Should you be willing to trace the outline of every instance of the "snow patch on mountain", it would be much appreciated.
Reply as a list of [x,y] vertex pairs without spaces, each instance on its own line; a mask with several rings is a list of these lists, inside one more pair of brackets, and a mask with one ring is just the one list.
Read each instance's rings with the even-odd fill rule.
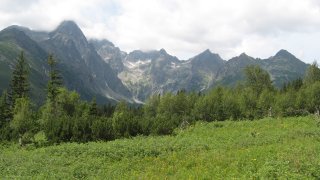
[[181,67],[182,66],[176,63],[172,62],[171,61],[171,66],[169,66],[173,69],[176,69]]
[[134,62],[130,61],[125,61],[124,63],[125,67],[127,67],[129,69],[135,69],[143,67],[145,67],[145,66],[150,64],[151,63],[151,59],[147,59],[149,60],[139,60]]

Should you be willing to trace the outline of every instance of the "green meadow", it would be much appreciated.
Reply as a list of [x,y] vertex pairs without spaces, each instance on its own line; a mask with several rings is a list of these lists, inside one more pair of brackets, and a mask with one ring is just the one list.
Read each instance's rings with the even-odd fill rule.
[[0,148],[0,179],[112,179],[320,179],[320,132],[319,121],[312,116],[306,117],[280,118],[266,118],[261,120],[249,121],[199,122],[184,129],[176,129],[171,136],[140,136],[129,139],[120,139],[108,142],[72,143],[64,143],[56,145],[37,147],[31,145],[21,148],[16,144],[2,144]]

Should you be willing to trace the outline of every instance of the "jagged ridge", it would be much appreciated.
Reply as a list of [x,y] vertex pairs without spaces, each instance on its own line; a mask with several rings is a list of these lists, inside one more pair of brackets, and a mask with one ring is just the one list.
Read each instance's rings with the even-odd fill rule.
[[11,26],[5,29],[0,32],[0,69],[4,72],[0,74],[0,79],[5,83],[0,83],[0,90],[7,88],[9,80],[8,75],[11,72],[7,70],[10,65],[20,50],[26,51],[31,64],[33,76],[36,76],[41,85],[33,83],[34,88],[38,91],[44,87],[46,83],[46,58],[49,53],[54,53],[60,64],[61,71],[66,85],[71,89],[77,90],[83,98],[90,99],[95,95],[100,102],[106,102],[108,98],[116,101],[123,100],[131,102],[138,102],[143,101],[152,94],[170,91],[175,92],[182,89],[189,91],[206,91],[211,88],[218,85],[235,85],[238,81],[243,80],[243,68],[248,65],[254,64],[259,65],[270,73],[275,85],[279,87],[284,83],[303,76],[308,65],[297,58],[286,50],[281,50],[273,56],[267,59],[256,59],[249,56],[244,53],[227,61],[222,59],[218,54],[213,53],[208,49],[196,56],[185,61],[181,61],[176,57],[169,54],[163,49],[144,52],[145,51],[136,50],[129,53],[123,52],[111,42],[107,40],[88,40],[74,21],[63,21],[56,29],[51,32],[45,32],[33,31],[27,28],[18,26]]

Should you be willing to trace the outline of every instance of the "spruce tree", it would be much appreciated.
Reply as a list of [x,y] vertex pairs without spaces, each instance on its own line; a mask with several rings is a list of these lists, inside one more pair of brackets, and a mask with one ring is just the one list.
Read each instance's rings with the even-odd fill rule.
[[29,88],[28,73],[28,66],[25,59],[24,52],[22,51],[18,59],[13,71],[12,76],[13,76],[11,81],[10,88],[11,86],[10,97],[10,101],[11,107],[15,107],[14,106],[16,99],[24,97],[28,97]]
[[8,122],[11,116],[10,106],[9,104],[7,91],[4,91],[1,96],[0,99],[0,129]]
[[[50,141],[58,142],[61,137],[60,136],[61,131],[61,127],[65,117],[63,111],[63,107],[62,102],[58,103],[59,101],[59,97],[60,95],[64,96],[64,91],[67,91],[62,88],[62,79],[60,76],[56,66],[57,66],[57,61],[54,59],[52,54],[50,54],[47,61],[49,68],[49,80],[47,86],[47,100],[42,112],[42,120],[41,124],[44,131],[47,137]],[[62,100],[66,100],[66,96],[60,99]],[[66,105],[64,106],[69,107],[70,106]]]
[[91,102],[90,105],[89,111],[89,115],[94,116],[98,116],[98,109],[96,101],[96,97],[94,97]]
[[48,94],[47,92],[47,97],[50,102],[54,104],[56,100],[56,98],[59,92],[59,87],[61,87],[62,83],[62,79],[56,67],[57,63],[56,59],[55,61],[52,54],[50,54],[48,58],[49,72],[49,81],[47,87]]

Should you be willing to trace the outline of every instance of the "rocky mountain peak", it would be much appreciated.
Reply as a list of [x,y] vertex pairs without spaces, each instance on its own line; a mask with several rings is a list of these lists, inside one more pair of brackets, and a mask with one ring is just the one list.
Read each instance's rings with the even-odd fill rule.
[[286,50],[282,49],[281,49],[282,50],[278,51],[274,57],[285,58],[294,58],[296,57]]
[[242,58],[248,58],[249,56],[244,52],[240,54],[239,57]]
[[10,30],[14,29],[22,31],[30,31],[30,29],[29,28],[17,25],[12,25],[4,29],[9,30]]
[[211,57],[215,57],[220,55],[212,53],[209,49],[206,49],[206,50],[196,56],[197,57],[208,57],[206,58]]
[[211,49],[207,49],[200,54],[211,54],[213,53],[209,50]]
[[[81,57],[90,51],[91,51],[91,48],[85,36],[81,30],[75,22],[71,21],[63,21],[55,30],[50,33],[49,32],[50,41],[57,46],[63,47],[70,50],[74,46],[80,54]],[[94,49],[93,46],[92,49]]]
[[33,40],[37,42],[40,42],[44,40],[48,39],[48,32],[44,31],[35,31],[27,27],[16,25],[12,25],[2,30],[12,33],[19,33],[21,34],[22,32]]
[[168,55],[167,54],[166,50],[162,48],[163,49],[160,49],[159,53],[164,55]]
[[18,43],[25,44],[28,42],[32,41],[30,37],[26,35],[24,31],[21,30],[23,29],[18,28],[16,28],[20,26],[10,26],[10,27],[5,29],[0,32],[0,40],[14,40]]
[[140,50],[135,50],[131,52],[130,52],[128,56],[131,58],[129,59],[140,59],[140,58],[145,56],[145,53]]
[[223,62],[224,60],[217,54],[212,53],[209,49],[208,49],[204,51],[193,58],[191,60],[193,63],[198,62],[208,63],[213,62]]
[[74,39],[86,39],[83,33],[79,27],[74,21],[71,21],[67,20],[69,21],[64,21],[51,33],[50,33],[52,37],[59,35],[65,36]]
[[11,26],[7,28],[6,28],[1,31],[1,34],[15,34],[16,35],[20,34],[24,34],[24,32],[18,28],[15,27],[17,26]]
[[66,21],[61,22],[59,26],[56,29],[56,31],[68,33],[68,32],[81,31],[77,24],[73,21],[68,20]]

